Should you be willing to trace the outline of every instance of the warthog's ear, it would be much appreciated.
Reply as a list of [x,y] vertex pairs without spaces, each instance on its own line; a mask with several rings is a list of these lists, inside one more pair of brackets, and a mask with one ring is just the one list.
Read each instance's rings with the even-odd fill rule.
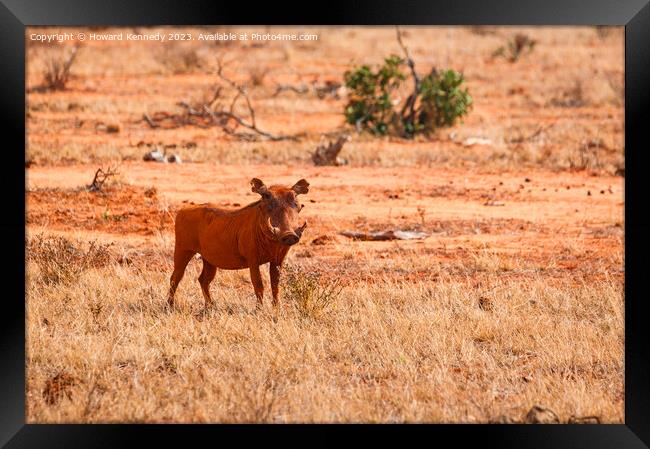
[[304,179],[302,179],[292,186],[292,190],[298,195],[299,194],[304,194],[308,193],[309,189],[309,183]]
[[257,178],[253,178],[250,183],[252,192],[257,193],[263,196],[267,194],[268,194],[268,192],[267,188],[261,180]]

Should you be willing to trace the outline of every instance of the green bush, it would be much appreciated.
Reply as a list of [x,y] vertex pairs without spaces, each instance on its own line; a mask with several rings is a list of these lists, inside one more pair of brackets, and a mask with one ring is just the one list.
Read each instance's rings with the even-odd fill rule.
[[384,64],[375,71],[366,64],[345,72],[344,77],[346,87],[352,92],[344,112],[347,122],[356,126],[358,131],[366,130],[374,134],[383,135],[396,135],[409,138],[418,133],[430,133],[440,127],[453,125],[458,119],[467,114],[472,103],[472,99],[466,88],[462,87],[464,80],[463,75],[453,70],[445,70],[441,72],[434,70],[417,82],[413,81],[412,92],[400,105],[396,98],[396,93],[405,85],[406,75],[402,69],[408,61],[393,54],[384,60]]

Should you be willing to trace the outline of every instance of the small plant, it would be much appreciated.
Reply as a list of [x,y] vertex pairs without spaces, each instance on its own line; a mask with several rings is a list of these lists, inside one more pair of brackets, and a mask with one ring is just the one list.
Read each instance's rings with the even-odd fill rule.
[[64,90],[70,77],[70,71],[75,60],[78,50],[78,46],[74,46],[68,56],[62,55],[58,57],[52,58],[47,62],[44,74],[44,84],[42,87],[43,90]]
[[300,315],[305,318],[318,318],[334,304],[339,297],[343,288],[338,279],[324,279],[321,273],[317,271],[303,271],[292,265],[288,265],[283,269],[285,280],[284,295],[287,300],[292,303]]
[[509,39],[506,45],[498,48],[492,53],[492,58],[503,57],[512,62],[516,62],[523,54],[532,52],[537,42],[526,35],[520,33]]
[[110,260],[109,245],[98,244],[92,241],[87,250],[82,250],[64,237],[46,237],[40,235],[28,240],[26,251],[27,259],[35,261],[40,268],[41,280],[46,284],[70,283],[75,282],[84,271],[90,268],[104,266],[108,264]]

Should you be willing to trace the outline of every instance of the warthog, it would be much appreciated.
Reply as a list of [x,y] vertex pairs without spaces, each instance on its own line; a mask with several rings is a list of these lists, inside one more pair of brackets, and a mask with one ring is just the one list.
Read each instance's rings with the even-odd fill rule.
[[303,207],[297,200],[297,195],[309,193],[309,183],[303,178],[290,188],[278,185],[268,187],[260,180],[256,178],[251,180],[252,191],[260,195],[261,199],[237,210],[225,210],[209,203],[191,206],[180,210],[176,215],[175,230],[174,270],[171,276],[168,303],[173,308],[175,291],[184,274],[187,264],[197,252],[202,256],[203,268],[198,280],[204,297],[206,310],[212,303],[209,286],[215,276],[217,268],[232,270],[248,268],[256,296],[258,308],[262,306],[264,287],[260,272],[260,265],[270,262],[270,275],[273,305],[278,307],[280,268],[290,247],[298,243],[306,226],[306,221],[298,227],[298,215]]

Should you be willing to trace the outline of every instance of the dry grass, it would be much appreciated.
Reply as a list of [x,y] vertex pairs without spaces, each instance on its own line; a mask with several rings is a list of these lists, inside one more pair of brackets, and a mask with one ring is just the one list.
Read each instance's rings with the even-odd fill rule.
[[[77,283],[44,284],[41,263],[28,262],[27,308],[28,422],[521,422],[534,404],[550,407],[564,423],[574,416],[597,416],[603,422],[623,422],[623,286],[618,277],[594,282],[566,275],[552,281],[514,256],[503,257],[486,249],[469,253],[465,271],[447,275],[444,265],[433,262],[429,269],[438,280],[400,281],[400,268],[414,265],[423,255],[415,253],[393,254],[382,275],[371,281],[349,283],[309,320],[290,298],[295,295],[296,276],[322,265],[318,260],[295,258],[279,315],[267,304],[262,312],[254,313],[255,300],[245,272],[219,272],[211,290],[218,306],[203,315],[203,302],[196,280],[200,264],[192,263],[178,293],[180,309],[170,313],[163,309],[170,263],[155,268],[139,263],[84,268]],[[349,262],[344,256],[329,275]],[[510,278],[501,276],[504,270],[522,275]],[[321,276],[321,287],[329,285]]]
[[[351,163],[345,167],[314,167],[310,156],[325,134],[342,131],[344,98],[276,91],[276,85],[321,85],[338,80],[351,64],[374,64],[400,50],[392,27],[321,27],[301,30],[320,34],[318,42],[220,43],[193,42],[161,47],[159,43],[87,42],[62,90],[39,91],[49,59],[66,51],[62,44],[27,46],[27,159],[36,166],[28,171],[27,212],[27,422],[496,422],[574,421],[593,416],[605,423],[624,422],[623,209],[621,177],[603,176],[624,169],[623,108],[623,28],[566,27],[404,27],[404,38],[420,71],[442,66],[463,72],[476,104],[464,123],[428,139],[405,140],[354,135],[339,155]],[[173,251],[172,213],[187,202],[209,201],[232,208],[251,201],[247,180],[263,172],[278,182],[307,178],[313,185],[304,215],[311,236],[291,252],[284,274],[281,311],[271,309],[267,271],[265,307],[259,313],[247,271],[219,271],[211,289],[216,306],[206,313],[197,281],[201,264],[193,260],[177,293],[179,309],[170,313],[165,307]],[[214,71],[216,54],[224,57],[228,77],[249,89],[259,128],[278,134],[307,134],[297,142],[242,141],[213,127],[152,128],[141,118],[156,111],[183,112],[178,102],[192,103],[210,97],[219,81]],[[123,161],[139,161],[153,146],[170,150],[188,164],[125,163],[125,181],[93,193],[85,189],[97,167]],[[423,242],[352,242],[338,235],[342,229],[378,230],[417,229],[432,235]],[[528,36],[536,45],[514,62],[490,54],[517,34]],[[268,30],[233,27],[232,32]],[[177,29],[198,34],[197,28]]]

